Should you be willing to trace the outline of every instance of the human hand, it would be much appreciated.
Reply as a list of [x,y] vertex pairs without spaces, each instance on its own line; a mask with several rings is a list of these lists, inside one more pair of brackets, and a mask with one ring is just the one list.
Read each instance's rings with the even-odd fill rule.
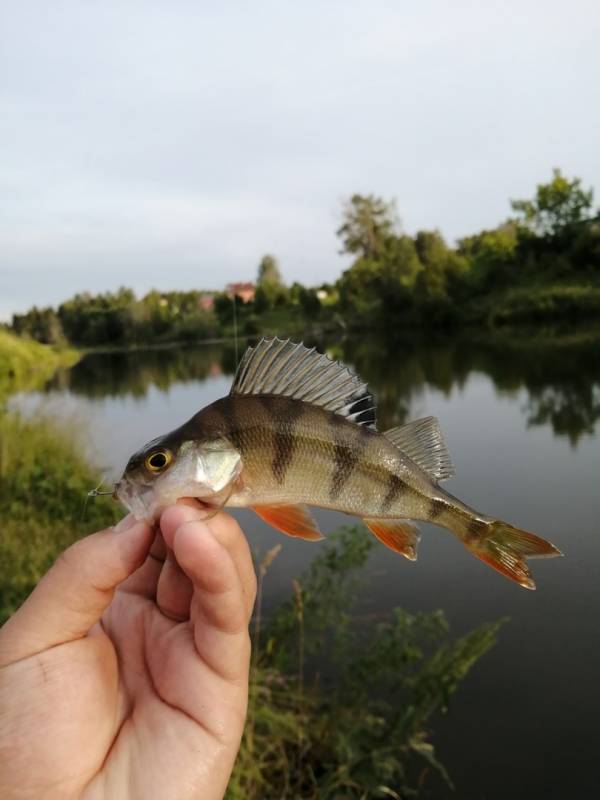
[[108,529],[79,541],[62,554],[24,604],[0,630],[0,796],[5,800],[85,798],[91,800],[184,800],[191,798],[222,799],[238,750],[246,715],[250,648],[248,625],[255,597],[256,581],[248,546],[238,524],[223,512],[204,523],[205,513],[192,501],[185,501],[163,512],[159,533],[128,516],[116,529]]

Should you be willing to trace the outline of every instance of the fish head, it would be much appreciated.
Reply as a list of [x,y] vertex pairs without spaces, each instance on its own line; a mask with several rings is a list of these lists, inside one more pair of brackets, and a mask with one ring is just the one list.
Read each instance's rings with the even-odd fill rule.
[[230,487],[239,475],[242,466],[240,453],[227,439],[220,437],[201,440],[195,439],[179,441],[170,434],[153,440],[132,455],[119,482],[115,486],[115,496],[136,518],[154,521],[165,508],[181,497],[194,497],[217,506],[226,497]]

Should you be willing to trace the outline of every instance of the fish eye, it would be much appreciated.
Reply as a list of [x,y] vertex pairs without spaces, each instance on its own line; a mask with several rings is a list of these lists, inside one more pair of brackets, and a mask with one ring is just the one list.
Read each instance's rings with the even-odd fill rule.
[[172,460],[172,454],[167,450],[157,450],[148,456],[145,461],[145,465],[148,470],[153,473],[157,473],[162,471],[168,467]]

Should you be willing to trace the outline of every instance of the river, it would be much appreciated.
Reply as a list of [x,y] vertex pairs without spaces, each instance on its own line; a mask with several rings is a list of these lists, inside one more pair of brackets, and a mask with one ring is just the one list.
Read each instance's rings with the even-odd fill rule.
[[[531,562],[539,590],[530,593],[505,580],[474,558],[447,532],[425,524],[417,562],[412,564],[379,545],[368,563],[360,606],[376,616],[400,604],[410,610],[444,609],[453,631],[461,634],[483,622],[508,616],[496,646],[475,666],[451,701],[448,714],[435,720],[433,740],[457,787],[454,795],[440,787],[437,795],[470,799],[586,797],[597,793],[600,782],[595,766],[598,748],[600,649],[599,542],[600,474],[600,336],[584,332],[543,337],[526,334],[485,341],[470,337],[432,342],[400,341],[392,344],[364,339],[326,342],[329,354],[354,366],[378,396],[380,429],[430,414],[438,416],[456,467],[456,477],[446,484],[451,492],[482,511],[506,519],[550,539],[564,551],[566,558]],[[41,391],[16,396],[11,403],[33,413],[39,409],[74,420],[83,429],[90,452],[110,480],[118,475],[131,452],[146,441],[180,424],[198,409],[228,392],[235,363],[233,347],[205,345],[199,347],[88,355],[72,369],[61,372]],[[264,593],[266,610],[288,591],[290,582],[308,563],[320,546],[282,537],[247,511],[236,512],[257,554],[281,541],[285,548],[270,570]],[[316,512],[325,533],[348,519],[334,512]]]

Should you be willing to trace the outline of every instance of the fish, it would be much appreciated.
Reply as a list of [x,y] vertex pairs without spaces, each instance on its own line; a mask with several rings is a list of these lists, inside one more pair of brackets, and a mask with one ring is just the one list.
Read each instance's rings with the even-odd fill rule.
[[235,375],[229,394],[205,407],[176,429],[152,440],[131,456],[119,482],[115,486],[115,496],[138,518],[154,522],[165,508],[183,496],[197,498],[214,513],[224,507],[251,508],[266,523],[289,536],[315,542],[324,538],[308,506],[337,510],[361,519],[372,534],[387,547],[410,560],[416,560],[420,533],[415,521],[430,522],[453,533],[472,555],[526,589],[536,588],[527,559],[563,555],[555,545],[534,534],[474,510],[439,485],[455,473],[437,418],[430,416],[384,431],[377,430],[375,398],[353,369],[297,342],[276,338],[264,339],[246,350]]

